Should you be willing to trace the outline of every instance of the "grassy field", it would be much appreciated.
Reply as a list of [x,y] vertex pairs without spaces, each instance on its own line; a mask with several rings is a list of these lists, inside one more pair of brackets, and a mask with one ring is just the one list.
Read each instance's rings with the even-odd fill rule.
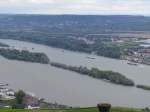
[[[81,108],[77,109],[72,109],[60,110],[56,109],[58,110],[54,109],[56,110],[18,110],[4,109],[0,109],[0,112],[98,112],[98,109],[96,108]],[[121,108],[114,108],[110,111],[113,112],[144,112],[144,111],[136,109]]]

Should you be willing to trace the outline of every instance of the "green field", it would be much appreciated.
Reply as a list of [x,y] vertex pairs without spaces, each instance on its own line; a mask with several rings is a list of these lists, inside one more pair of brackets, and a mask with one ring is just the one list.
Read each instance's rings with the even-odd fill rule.
[[[18,110],[4,109],[0,109],[0,112],[98,112],[98,109],[96,108],[81,108],[77,109],[69,109],[61,110],[57,109],[56,111],[56,109],[52,110]],[[144,111],[136,109],[121,108],[114,108],[110,111],[113,112],[144,112]]]

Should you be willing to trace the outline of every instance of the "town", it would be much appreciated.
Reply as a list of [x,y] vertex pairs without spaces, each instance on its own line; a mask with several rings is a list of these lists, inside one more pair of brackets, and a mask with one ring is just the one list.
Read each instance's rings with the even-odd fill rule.
[[[23,107],[27,109],[36,109],[45,108],[49,109],[47,108],[53,109],[62,108],[62,109],[66,108],[70,108],[69,106],[63,105],[58,104],[57,102],[51,103],[46,102],[43,98],[39,98],[37,97],[32,93],[21,91],[23,90],[15,91],[14,89],[10,89],[9,84],[1,83],[0,84],[0,108],[21,108]],[[22,101],[21,102],[17,102],[17,99],[22,99]],[[18,103],[15,103],[16,102]]]
[[150,65],[150,39],[138,38],[122,38],[124,39],[120,38],[122,39],[116,41],[118,45],[121,44],[125,44],[123,45],[127,44],[126,47],[123,47],[122,52],[123,52],[121,58],[121,59],[128,60],[128,64],[130,65],[134,65],[143,64]]

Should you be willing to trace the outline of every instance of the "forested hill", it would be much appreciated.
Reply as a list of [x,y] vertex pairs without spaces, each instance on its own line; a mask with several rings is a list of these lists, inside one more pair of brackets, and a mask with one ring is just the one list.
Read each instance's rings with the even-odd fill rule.
[[139,16],[135,16],[119,15],[108,16],[84,15],[85,16],[81,15],[0,15],[0,28],[1,30],[20,31],[20,30],[25,31],[38,31],[42,33],[44,32],[51,33],[102,33],[115,32],[120,31],[118,32],[124,31],[122,32],[135,31],[150,31],[150,17]]

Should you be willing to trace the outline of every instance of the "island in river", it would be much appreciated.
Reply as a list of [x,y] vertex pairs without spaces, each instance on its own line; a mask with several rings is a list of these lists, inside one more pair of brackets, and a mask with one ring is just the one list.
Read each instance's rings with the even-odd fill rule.
[[[120,85],[129,86],[135,86],[135,85],[134,81],[133,81],[120,73],[111,71],[103,71],[96,68],[94,68],[88,69],[87,67],[79,66],[80,67],[75,66],[71,66],[64,64],[56,62],[50,62],[50,60],[46,54],[44,53],[32,52],[25,50],[19,50],[7,48],[0,48],[0,55],[8,59],[14,60],[18,60],[22,61],[38,63],[45,64],[50,64],[52,66],[68,70],[79,73],[80,74],[86,75],[97,79],[101,79],[106,81],[109,82]],[[140,88],[146,90],[150,90],[150,88],[149,86],[141,85],[136,85],[137,88]]]
[[9,45],[5,44],[0,42],[0,47],[9,47]]
[[123,75],[119,73],[111,71],[102,71],[96,68],[89,69],[85,67],[80,66],[80,67],[67,66],[67,65],[59,63],[51,62],[50,61],[50,60],[46,54],[42,53],[32,52],[25,50],[19,50],[7,48],[0,48],[0,55],[8,59],[17,60],[25,61],[29,62],[33,62],[45,64],[49,64],[49,62],[52,66],[65,69],[73,71],[78,73],[81,74],[87,75],[91,77],[99,79],[106,80],[112,83],[121,85],[130,86],[134,86],[134,82],[131,80],[127,78]]
[[136,87],[144,90],[149,90],[150,92],[150,86],[144,85],[136,85]]
[[39,63],[44,64],[48,64],[50,61],[48,57],[44,53],[30,52],[26,50],[22,50],[22,51],[14,49],[4,48],[0,48],[0,55],[8,59],[15,60],[19,60],[29,62]]
[[126,86],[133,86],[135,85],[133,81],[132,80],[127,78],[123,75],[119,73],[111,71],[103,71],[96,68],[89,69],[86,67],[79,66],[81,67],[69,66],[64,64],[52,62],[51,61],[51,65],[57,67],[68,70],[76,72],[80,74],[86,75],[94,78],[105,80],[112,83]]

